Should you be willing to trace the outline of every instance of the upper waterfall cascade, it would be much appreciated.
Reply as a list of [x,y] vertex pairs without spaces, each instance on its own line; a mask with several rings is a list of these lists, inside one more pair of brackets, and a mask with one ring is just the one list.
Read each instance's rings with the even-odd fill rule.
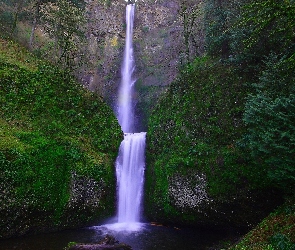
[[134,10],[134,5],[130,4],[126,6],[126,35],[124,55],[122,67],[121,72],[121,83],[119,88],[118,111],[118,119],[124,133],[130,133],[134,132],[134,110],[132,100],[134,80],[132,79],[132,75],[135,67],[134,63],[133,52],[132,38],[133,32]]

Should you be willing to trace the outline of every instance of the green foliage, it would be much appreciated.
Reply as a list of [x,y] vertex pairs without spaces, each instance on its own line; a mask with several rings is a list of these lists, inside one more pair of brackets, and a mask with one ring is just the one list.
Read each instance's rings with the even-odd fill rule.
[[8,32],[9,29],[13,22],[13,15],[12,13],[7,11],[3,11],[3,13],[2,11],[0,15],[1,31],[4,32]]
[[85,8],[86,2],[83,0],[71,0],[70,2],[78,8],[82,9]]
[[270,0],[266,1],[253,1],[243,7],[241,18],[237,23],[236,30],[241,29],[246,29],[250,30],[249,35],[243,38],[242,54],[244,58],[248,58],[249,67],[255,68],[257,79],[251,82],[254,92],[248,96],[245,108],[244,119],[248,129],[243,142],[246,151],[248,149],[253,161],[253,163],[267,169],[269,179],[276,185],[288,192],[292,192],[295,179],[294,156],[294,72],[295,66],[294,61],[295,46],[294,41],[294,28],[295,5],[294,1],[288,1],[280,2]]
[[276,51],[278,52],[286,49],[294,43],[295,15],[294,17],[295,9],[295,3],[291,0],[280,2],[273,0],[258,1],[254,0],[249,4],[245,5],[243,10],[241,19],[239,21],[239,25],[252,29],[250,35],[244,42],[247,49],[255,50],[256,53],[260,53],[255,56],[267,55],[271,51]]
[[222,10],[220,6],[218,7],[215,6],[215,1],[207,1],[206,10],[206,21],[207,19],[206,28],[206,50],[209,54],[213,56],[215,55],[220,56],[221,52],[223,46],[226,46],[226,42],[227,38],[224,32],[226,28],[224,27],[226,18],[226,13]]
[[251,165],[259,165],[267,171],[268,180],[274,183],[287,191],[294,185],[294,148],[293,137],[294,129],[293,125],[294,99],[294,51],[294,24],[295,8],[294,1],[288,1],[280,2],[271,0],[259,1],[254,0],[250,1],[238,1],[234,4],[211,1],[207,2],[206,30],[207,34],[207,51],[210,56],[224,56],[222,49],[225,41],[230,49],[231,56],[227,61],[236,63],[236,70],[243,73],[247,82],[254,92],[248,96],[244,115],[244,122],[248,127],[248,131],[239,145],[241,150],[249,153]]
[[[12,211],[26,207],[27,211],[49,212],[54,219],[54,223],[61,225],[61,217],[65,215],[70,196],[70,189],[73,173],[77,176],[90,179],[99,183],[103,180],[105,186],[110,193],[115,192],[115,183],[113,169],[113,165],[122,136],[120,128],[110,108],[102,101],[100,97],[86,90],[72,78],[64,72],[51,65],[32,60],[35,64],[29,62],[31,55],[23,54],[25,63],[13,64],[18,60],[6,57],[5,53],[1,53],[0,73],[0,194],[1,211]],[[95,213],[109,213],[112,209],[115,196],[111,194],[107,197],[101,197],[99,207]],[[84,218],[84,222],[89,219],[85,213],[81,213],[78,217]],[[14,47],[8,47],[13,55]],[[1,228],[5,228],[5,224],[1,224]]]
[[295,246],[295,228],[294,221],[295,217],[294,202],[294,198],[286,198],[286,203],[281,206],[263,220],[257,226],[244,236],[242,240],[238,243],[229,249],[235,250],[258,249],[265,250],[263,249],[278,250],[293,250]]
[[294,26],[295,6],[294,1],[285,1],[281,2],[273,0],[267,0],[261,1],[252,0],[243,2],[246,2],[241,6],[239,16],[235,20],[234,25],[230,28],[229,33],[231,33],[231,41],[230,45],[232,48],[234,59],[240,63],[244,72],[249,70],[249,80],[251,75],[252,74],[259,75],[264,65],[264,59],[272,54],[283,56],[288,55],[288,57],[294,53]]
[[[156,206],[166,210],[166,215],[176,210],[171,205],[168,194],[168,181],[170,177],[179,172],[188,175],[192,172],[197,173],[206,173],[210,195],[217,199],[221,199],[230,193],[234,194],[240,186],[251,189],[268,186],[262,178],[265,174],[265,170],[261,168],[248,165],[248,157],[239,148],[237,142],[245,130],[242,119],[244,100],[247,93],[247,87],[243,84],[243,79],[235,70],[234,65],[220,63],[207,58],[197,58],[194,62],[184,68],[177,81],[172,84],[166,94],[161,98],[159,103],[154,110],[149,121],[147,157],[147,174],[146,187],[148,195],[152,199],[146,203],[152,207]],[[183,218],[187,215],[177,214]]]
[[202,19],[204,15],[203,7],[203,3],[198,1],[190,0],[181,0],[180,3],[180,9],[179,13],[182,19],[183,29],[183,34],[185,49],[184,53],[185,57],[185,63],[189,62],[197,55],[203,53],[203,25],[200,25]]
[[64,250],[69,249],[74,246],[77,245],[77,242],[69,242],[66,248],[64,248],[66,249]]
[[72,73],[78,68],[87,63],[85,57],[86,52],[85,49],[85,27],[86,19],[85,10],[86,2],[82,0],[56,0],[52,1],[46,0],[36,0],[22,1],[8,0],[0,4],[0,29],[2,37],[8,37],[28,47],[37,55],[41,58],[49,60],[55,64],[59,64],[65,70]]
[[[66,147],[55,142],[48,141],[43,137],[38,136],[30,139],[29,142],[24,138],[30,137],[28,132],[25,137],[20,136],[20,141],[25,144],[30,143],[30,148],[23,152],[10,150],[4,152],[4,156],[10,155],[13,158],[1,166],[1,172],[6,174],[3,175],[4,182],[10,181],[10,185],[14,186],[15,190],[16,200],[20,202],[17,204],[8,204],[12,207],[16,205],[21,205],[21,201],[28,200],[29,205],[36,208],[41,207],[47,210],[54,210],[58,212],[65,207],[69,197],[68,186],[70,174],[70,170],[74,161],[69,157]],[[37,142],[33,140],[39,140]]]
[[288,237],[283,234],[277,234],[273,236],[272,237],[270,241],[272,246],[274,246],[274,249],[277,250],[294,250],[295,248],[295,244],[292,243],[288,238]]
[[136,112],[137,112],[136,116],[139,120],[137,126],[138,127],[140,131],[147,131],[148,118],[151,114],[152,111],[156,104],[161,92],[163,92],[164,87],[158,86],[144,86],[142,83],[141,79],[138,79],[135,84],[135,88],[137,93],[138,93],[136,101],[137,102],[136,107]]
[[45,31],[50,37],[54,39],[55,43],[55,50],[60,52],[58,53],[56,61],[68,71],[71,72],[78,66],[77,63],[81,58],[82,54],[82,45],[85,40],[85,35],[84,26],[86,22],[85,15],[84,11],[76,6],[70,2],[66,0],[58,0],[56,4],[52,4],[42,5],[41,8],[43,26],[45,27]]
[[294,156],[295,150],[295,128],[294,124],[295,104],[295,100],[294,89],[295,91],[294,78],[295,62],[293,58],[286,59],[271,55],[265,62],[265,69],[261,74],[260,81],[255,85],[256,93],[249,96],[245,107],[244,120],[248,127],[248,131],[245,137],[245,144],[250,150],[251,154],[254,159],[259,159],[256,163],[260,165],[265,164],[268,171],[269,178],[277,185],[289,192],[292,192],[295,182],[295,167],[294,169],[295,160]]
[[[171,215],[184,218],[187,214],[178,213],[172,205],[168,195],[169,178],[176,173],[188,174],[192,171],[206,174],[209,194],[216,199],[221,199],[240,190],[257,190],[267,188],[279,188],[286,193],[294,193],[295,170],[294,165],[294,134],[294,104],[295,39],[294,34],[295,2],[267,0],[215,1],[205,2],[205,46],[208,57],[199,58],[184,67],[177,80],[173,83],[155,108],[149,121],[147,157],[148,161],[147,178],[147,203],[151,211],[156,206],[167,218]],[[267,250],[276,248],[267,242]]]
[[237,48],[236,43],[240,41],[244,33],[244,29],[241,33],[241,29],[237,30],[233,30],[232,28],[234,24],[237,20],[240,14],[241,6],[248,0],[230,1],[224,1],[206,0],[205,3],[205,19],[204,23],[205,27],[205,47],[206,51],[210,56],[215,57],[220,57],[227,58],[231,55],[232,56],[236,53],[235,49]]

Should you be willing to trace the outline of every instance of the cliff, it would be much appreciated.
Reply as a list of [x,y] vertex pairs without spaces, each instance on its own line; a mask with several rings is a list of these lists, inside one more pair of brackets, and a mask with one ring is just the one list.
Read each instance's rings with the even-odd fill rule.
[[115,211],[116,183],[114,169],[114,163],[122,136],[120,127],[112,111],[100,97],[90,92],[84,88],[65,72],[43,61],[38,60],[24,49],[12,42],[1,39],[0,44],[0,178],[0,239],[25,234],[77,227],[111,216]]
[[[159,1],[151,0],[137,1],[136,6],[136,13],[134,29],[134,57],[136,65],[134,75],[136,93],[133,97],[133,101],[137,104],[136,112],[138,125],[141,129],[146,130],[147,119],[159,96],[166,90],[168,85],[176,78],[179,68],[185,60],[186,48],[184,38],[184,34],[183,5],[183,1],[179,0],[174,0],[170,1],[164,0]],[[116,110],[117,89],[120,81],[120,68],[123,55],[125,32],[125,10],[126,2],[123,0],[118,1],[110,1],[106,2],[90,1],[87,6],[89,23],[88,24],[87,33],[89,44],[88,50],[91,54],[91,58],[92,65],[84,76],[84,82],[88,85],[91,90],[97,91],[103,95],[111,106]],[[198,32],[198,44],[194,46],[197,47],[198,53],[203,53],[203,38],[202,25],[198,25],[194,32]],[[202,14],[199,14],[198,19],[202,18]],[[200,4],[200,0],[193,4]]]

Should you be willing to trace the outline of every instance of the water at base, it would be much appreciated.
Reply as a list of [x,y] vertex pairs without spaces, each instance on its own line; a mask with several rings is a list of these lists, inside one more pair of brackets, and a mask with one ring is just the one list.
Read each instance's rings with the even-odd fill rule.
[[180,228],[160,226],[161,225],[153,225],[146,223],[138,223],[139,230],[127,231],[118,230],[115,228],[109,228],[105,226],[98,226],[75,230],[67,230],[55,233],[51,233],[13,238],[5,240],[0,240],[0,250],[10,250],[14,249],[19,250],[63,250],[67,246],[69,242],[86,243],[96,243],[103,239],[108,234],[113,235],[119,242],[127,244],[131,246],[133,250],[161,250],[165,249],[170,250],[196,250],[217,249],[219,248],[211,248],[220,241],[231,239],[232,240],[240,236],[237,232],[228,232],[227,230],[201,229]]

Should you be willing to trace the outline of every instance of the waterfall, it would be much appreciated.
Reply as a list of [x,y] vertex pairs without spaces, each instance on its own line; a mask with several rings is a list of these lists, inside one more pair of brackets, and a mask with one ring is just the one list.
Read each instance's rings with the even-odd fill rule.
[[144,157],[145,143],[145,133],[137,133],[133,134],[125,134],[123,142],[121,144],[116,164],[116,170],[118,186],[118,223],[132,223],[139,222],[140,218],[141,206],[140,208],[141,202],[143,185],[144,173],[145,161]]
[[119,90],[118,109],[118,119],[124,133],[128,133],[133,132],[134,127],[134,115],[132,99],[133,91],[134,80],[132,79],[132,75],[135,67],[134,66],[133,50],[132,41],[133,32],[134,12],[134,4],[128,4],[126,7],[126,36],[124,54],[123,63],[121,71],[122,80],[120,86]]
[[135,67],[133,55],[132,37],[133,33],[133,27],[135,4],[127,4],[126,9],[126,38],[123,62],[121,74],[122,74],[122,79],[119,90],[118,109],[118,119],[124,133],[124,139],[121,143],[116,163],[118,206],[117,217],[118,215],[118,224],[123,225],[123,229],[132,229],[135,223],[140,222],[141,205],[143,189],[145,162],[145,132],[137,133],[132,133],[135,131],[134,118],[134,106],[132,101],[134,81],[131,77]]

